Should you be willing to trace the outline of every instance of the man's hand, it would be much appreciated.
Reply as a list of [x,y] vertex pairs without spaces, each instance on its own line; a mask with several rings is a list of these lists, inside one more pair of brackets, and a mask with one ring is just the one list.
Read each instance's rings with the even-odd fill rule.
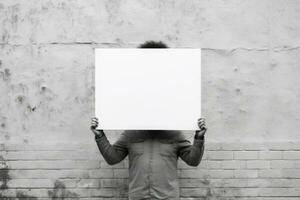
[[93,117],[91,123],[91,127],[90,127],[92,131],[95,135],[96,136],[100,137],[104,134],[102,129],[96,129],[99,123],[98,124],[98,119],[95,117]]
[[204,137],[205,134],[207,129],[206,127],[205,120],[204,118],[199,118],[198,121],[198,126],[200,130],[196,131],[196,136],[197,138],[201,138]]

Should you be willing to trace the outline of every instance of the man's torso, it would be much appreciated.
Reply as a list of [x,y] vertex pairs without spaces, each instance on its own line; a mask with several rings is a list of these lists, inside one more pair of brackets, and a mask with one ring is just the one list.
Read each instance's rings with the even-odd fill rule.
[[139,199],[147,197],[154,199],[153,197],[160,199],[175,199],[179,198],[179,192],[177,176],[177,160],[178,160],[176,139],[180,133],[179,131],[126,131],[125,133],[128,138],[129,173],[129,199]]

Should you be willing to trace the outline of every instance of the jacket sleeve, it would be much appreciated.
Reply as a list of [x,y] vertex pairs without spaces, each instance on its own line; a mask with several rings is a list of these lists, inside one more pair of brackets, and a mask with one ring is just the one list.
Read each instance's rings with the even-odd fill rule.
[[119,138],[115,143],[111,145],[107,138],[105,134],[101,137],[99,138],[95,138],[98,148],[105,160],[109,165],[113,165],[118,163],[122,161],[128,154],[127,143],[127,137],[123,132]]
[[181,133],[180,132],[178,139],[177,138],[178,152],[178,156],[187,164],[191,166],[198,166],[203,156],[204,150],[204,138],[202,139],[198,139],[194,137],[194,140],[192,145],[189,140]]

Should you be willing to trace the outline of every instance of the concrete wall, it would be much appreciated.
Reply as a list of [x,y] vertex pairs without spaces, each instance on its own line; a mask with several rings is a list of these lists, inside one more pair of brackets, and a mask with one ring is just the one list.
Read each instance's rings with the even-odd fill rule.
[[[115,166],[108,166],[97,150],[92,133],[89,129],[90,119],[94,114],[94,58],[93,49],[97,47],[135,47],[146,40],[163,40],[171,47],[188,47],[203,48],[203,115],[207,120],[208,131],[206,139],[207,147],[204,160],[199,167],[191,168],[181,162],[178,171],[181,178],[181,195],[183,199],[297,199],[300,195],[300,159],[299,155],[300,147],[300,78],[300,1],[294,0],[202,0],[164,0],[56,0],[52,1],[26,0],[0,0],[0,186],[0,198],[33,199],[46,199],[66,196],[75,199],[126,198],[127,184],[127,160]],[[118,136],[118,132],[106,133],[112,143]],[[193,132],[184,133],[192,140]]]

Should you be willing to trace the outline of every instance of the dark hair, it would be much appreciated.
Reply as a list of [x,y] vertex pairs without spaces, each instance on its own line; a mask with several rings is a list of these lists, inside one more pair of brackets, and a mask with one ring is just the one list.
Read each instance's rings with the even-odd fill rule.
[[142,44],[137,47],[140,48],[168,48],[168,46],[164,43],[160,41],[156,42],[157,41],[147,41]]

